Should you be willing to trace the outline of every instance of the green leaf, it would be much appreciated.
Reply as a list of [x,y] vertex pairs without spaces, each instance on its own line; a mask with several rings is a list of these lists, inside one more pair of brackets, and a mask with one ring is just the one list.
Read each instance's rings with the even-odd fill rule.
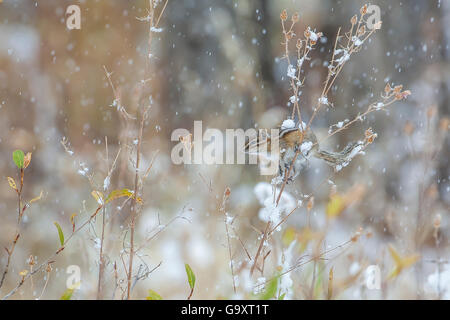
[[58,223],[56,222],[54,222],[55,225],[58,231],[60,243],[62,247],[64,244],[64,235],[62,229]]
[[194,289],[196,278],[194,273],[191,268],[188,264],[185,264],[186,273],[188,278],[188,282],[191,289]]
[[261,295],[259,299],[262,300],[268,300],[272,298],[276,295],[278,284],[278,277],[274,277],[274,278],[270,280],[269,284],[267,285],[266,289]]
[[156,292],[150,289],[149,291],[149,295],[146,298],[146,300],[163,300],[163,298]]
[[21,150],[15,150],[13,153],[13,160],[16,165],[19,169],[22,169],[24,165],[24,158],[25,156],[23,151]]
[[68,288],[63,294],[60,298],[60,300],[70,300],[74,291],[74,288]]

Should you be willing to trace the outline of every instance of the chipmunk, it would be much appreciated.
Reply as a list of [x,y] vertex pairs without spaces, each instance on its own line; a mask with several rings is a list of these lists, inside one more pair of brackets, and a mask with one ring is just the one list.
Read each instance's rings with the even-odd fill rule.
[[245,150],[248,151],[253,148],[268,144],[264,147],[271,153],[277,150],[271,150],[273,140],[278,138],[279,146],[279,177],[278,181],[284,181],[285,175],[289,171],[296,154],[299,152],[292,167],[290,175],[286,182],[292,182],[298,176],[300,172],[306,169],[309,165],[309,158],[312,156],[325,161],[329,165],[335,168],[340,165],[345,166],[351,153],[355,148],[364,144],[362,141],[350,143],[340,152],[331,152],[320,149],[316,136],[310,128],[305,132],[305,129],[301,129],[299,125],[293,125],[293,120],[288,127],[283,125],[279,128],[279,133],[277,137],[272,137],[267,134],[259,137],[247,143]]

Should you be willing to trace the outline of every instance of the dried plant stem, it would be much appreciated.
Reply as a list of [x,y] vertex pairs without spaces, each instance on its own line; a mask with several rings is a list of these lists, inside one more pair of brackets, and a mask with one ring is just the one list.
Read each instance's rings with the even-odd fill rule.
[[291,214],[295,212],[299,207],[298,205],[292,210],[291,211],[291,212],[284,217],[280,222],[269,231],[269,235],[270,235],[282,224],[289,218]]
[[[323,252],[318,255],[311,258],[306,261],[297,263],[283,272],[276,276],[280,277],[291,272],[300,267],[316,260],[328,254],[329,253],[338,249],[346,247],[350,243],[354,242],[353,238],[337,246],[327,250]],[[257,284],[255,287],[256,288],[263,286],[271,282],[274,279],[269,279],[262,283]]]
[[139,177],[140,155],[141,146],[143,133],[143,129],[145,121],[145,117],[140,115],[140,110],[138,109],[137,113],[137,117],[141,117],[138,139],[136,154],[135,174],[134,187],[134,196],[132,200],[131,218],[130,225],[130,252],[128,269],[127,278],[127,300],[131,299],[131,293],[133,264],[133,260],[135,252],[134,249],[134,245],[135,227],[137,215],[138,205],[137,201],[138,193]]
[[[340,128],[339,128],[335,130],[329,134],[319,142],[317,143],[319,144],[334,135],[346,129],[353,124],[358,121],[361,121],[363,117],[364,117],[373,112],[378,110],[375,107],[376,103],[372,103],[374,104],[369,105],[368,109],[363,113],[358,115],[350,121],[348,122]],[[384,108],[394,103],[394,102],[398,100],[395,98],[390,101],[385,103],[384,104],[383,108]]]
[[99,273],[98,277],[97,296],[97,300],[102,299],[102,285],[105,266],[104,255],[104,244],[105,230],[105,226],[106,206],[104,206],[102,212],[102,226],[100,243],[99,262]]
[[[253,264],[251,268],[250,275],[253,275],[254,270],[257,264],[258,259],[262,251],[263,245],[268,235],[270,229],[271,223],[271,221],[268,221],[260,243],[256,254],[254,260]],[[276,201],[276,205],[278,206],[282,194],[287,183],[288,177],[289,177],[295,162],[300,152],[298,149],[287,172],[285,175],[283,183]],[[276,191],[276,187],[274,193],[275,196]]]
[[228,216],[225,210],[226,202],[228,199],[231,193],[229,188],[226,188],[225,192],[224,192],[222,204],[219,210],[223,215],[224,217],[224,221],[227,238],[228,254],[229,254],[230,264],[231,273],[234,293],[236,293],[236,288],[235,277],[232,250],[230,235],[229,228]]
[[253,262],[253,264],[250,271],[250,275],[253,275],[254,269],[255,269],[257,265],[257,261],[262,251],[263,246],[266,239],[268,235],[268,231],[269,231],[271,225],[271,221],[267,222],[263,235]]
[[29,272],[26,276],[22,277],[21,281],[7,294],[0,300],[6,300],[16,293],[25,282],[30,277],[38,272],[43,268],[47,266],[52,263],[55,258],[63,251],[65,247],[77,233],[78,233],[95,218],[102,208],[104,206],[100,205],[90,217],[82,224],[73,231],[70,236],[66,238],[63,245],[59,248],[47,259],[31,272]]
[[230,266],[232,278],[233,288],[233,289],[236,294],[236,285],[235,281],[234,268],[232,256],[232,251],[230,239],[229,231],[227,222],[225,220],[225,225],[227,237],[228,251],[230,262]]
[[40,295],[36,300],[40,300],[42,297],[46,289],[50,279],[50,272],[47,272],[47,275],[45,283]]
[[309,295],[311,300],[315,299],[314,298],[315,285],[316,279],[317,260],[318,259],[314,259],[313,268],[313,275],[311,280],[310,291]]
[[24,180],[24,170],[22,167],[20,170],[20,187],[16,190],[18,197],[18,212],[17,229],[13,240],[9,249],[5,248],[7,252],[8,256],[7,261],[5,268],[5,269],[0,280],[0,288],[3,286],[4,282],[9,271],[9,269],[12,257],[16,247],[17,242],[20,237],[20,226],[22,219],[24,210],[27,208],[25,206],[22,210],[22,192]]
[[[294,118],[295,112],[297,111],[298,118],[300,123],[302,122],[302,118],[300,109],[298,101],[299,101],[299,90],[303,83],[300,79],[302,69],[300,64],[298,67],[296,79],[291,78],[290,82],[291,90],[293,91],[295,99],[291,117]],[[296,21],[292,21],[291,25],[288,31],[286,28],[284,20],[281,20],[282,24],[283,33],[284,37],[285,57],[289,65],[291,65],[291,60],[289,54],[289,40],[291,39],[294,25],[295,25]],[[298,61],[302,60],[306,60],[307,56],[311,49],[311,48],[308,44],[309,39],[306,39],[303,54],[301,52],[301,47],[297,45],[297,55]]]
[[166,0],[164,5],[161,10],[157,20],[155,24],[155,26],[156,28],[159,24],[161,18],[167,6],[168,2],[168,0]]
[[[332,87],[336,79],[345,65],[346,61],[345,59],[343,60],[335,66],[335,62],[337,62],[335,59],[336,51],[339,41],[339,36],[341,28],[339,28],[337,34],[333,51],[332,58],[328,71],[327,77],[322,93],[321,97],[326,97],[329,91]],[[359,18],[357,23],[357,27],[355,31],[355,36],[365,36],[361,43],[364,43],[378,28],[374,28],[367,32],[364,26],[365,25],[361,25],[363,21],[364,13]],[[353,32],[355,24],[352,22],[351,28],[348,34],[346,34],[348,40],[346,48],[349,57],[360,49],[360,46],[357,46],[353,40]],[[322,105],[320,98],[306,127],[306,131],[311,127],[312,122],[317,115]]]
[[7,261],[4,272],[3,271],[2,277],[0,281],[0,288],[1,288],[8,273],[11,260],[16,244],[20,236],[20,234],[18,233],[16,233],[15,237],[12,243],[11,248],[7,250],[8,256]]
[[[102,299],[102,285],[105,266],[104,255],[103,251],[104,251],[105,228],[106,221],[106,204],[103,208],[102,213],[102,222],[101,220],[102,226],[100,242],[99,263],[99,270],[97,290],[97,300]],[[109,160],[108,144],[108,140],[106,136],[105,138],[106,160],[107,169],[108,175],[110,175]]]
[[[274,227],[268,231],[270,227],[270,221],[267,223],[266,228],[264,232],[263,237],[261,241],[256,255],[255,256],[253,265],[251,269],[251,276],[253,273],[253,271],[256,266],[257,260],[259,258],[263,244],[267,237],[268,237],[283,223],[288,219],[290,215],[298,209],[298,205],[295,208]],[[276,202],[277,206],[281,198],[282,193],[287,183],[287,180],[289,176],[295,162],[300,152],[301,151],[297,151],[291,164],[289,169],[285,175],[284,181],[277,198]],[[323,181],[322,183],[319,185],[322,185]],[[275,191],[276,193],[276,188]]]
[[[296,152],[289,168],[285,174],[285,177],[279,193],[277,197],[276,204],[278,206],[280,200],[283,192],[287,183],[288,179],[290,175],[296,160],[298,157],[300,153],[300,149],[296,151]],[[300,145],[301,143],[303,141],[300,141]],[[276,189],[275,190],[276,192]]]
[[[34,282],[33,277],[31,274],[30,279],[31,291],[34,297]],[[31,263],[30,267],[30,271],[28,272],[32,273],[33,271],[33,266]]]
[[[141,147],[143,134],[143,130],[148,109],[142,112],[138,106],[136,119],[140,122],[139,132],[137,140],[136,160],[135,167],[134,190],[134,197],[132,201],[130,228],[130,240],[129,259],[127,277],[127,293],[126,298],[128,301],[131,297],[132,281],[133,262],[135,251],[135,228],[138,211],[137,195],[139,191],[139,178],[140,156]],[[149,61],[152,56],[151,51],[153,36],[153,28],[156,28],[167,5],[168,1],[165,2],[155,24],[155,5],[154,0],[149,0],[148,16],[144,18],[137,18],[141,21],[149,21],[150,29],[148,40],[148,56],[146,60],[146,68],[148,71],[150,66]],[[147,80],[146,80],[141,83],[145,84]]]
[[193,287],[190,291],[189,296],[188,295],[187,300],[190,300],[193,294],[194,290],[194,289]]

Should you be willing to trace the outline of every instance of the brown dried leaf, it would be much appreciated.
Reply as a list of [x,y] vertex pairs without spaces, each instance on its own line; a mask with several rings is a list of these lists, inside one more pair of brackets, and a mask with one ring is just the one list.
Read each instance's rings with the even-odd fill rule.
[[24,163],[23,167],[24,169],[28,167],[31,161],[32,155],[32,154],[33,153],[29,152],[25,155],[24,159]]

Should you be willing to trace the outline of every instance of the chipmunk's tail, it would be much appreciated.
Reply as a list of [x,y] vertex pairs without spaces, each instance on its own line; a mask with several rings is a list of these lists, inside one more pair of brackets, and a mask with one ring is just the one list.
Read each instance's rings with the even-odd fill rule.
[[355,152],[359,152],[362,146],[364,146],[364,142],[360,141],[358,142],[353,142],[348,144],[342,151],[338,152],[330,152],[323,150],[317,150],[314,155],[317,158],[325,160],[328,164],[334,167],[338,165],[344,164],[353,158]]

